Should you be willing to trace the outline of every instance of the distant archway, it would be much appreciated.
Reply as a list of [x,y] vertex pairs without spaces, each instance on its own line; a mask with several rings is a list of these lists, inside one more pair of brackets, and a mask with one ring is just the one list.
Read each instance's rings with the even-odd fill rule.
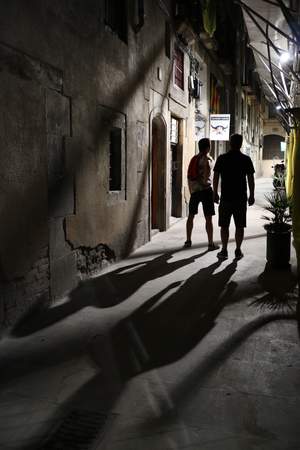
[[283,160],[285,156],[281,149],[281,142],[284,142],[285,140],[283,136],[275,134],[264,135],[263,143],[262,162],[262,177],[271,177],[273,174],[273,167],[276,162]]
[[166,228],[166,126],[164,121],[161,116],[157,115],[152,119],[152,134],[151,157],[151,229],[157,229],[163,232]]
[[281,151],[281,142],[284,142],[285,139],[281,136],[279,135],[272,134],[264,136],[263,143],[263,160],[283,159],[284,155]]

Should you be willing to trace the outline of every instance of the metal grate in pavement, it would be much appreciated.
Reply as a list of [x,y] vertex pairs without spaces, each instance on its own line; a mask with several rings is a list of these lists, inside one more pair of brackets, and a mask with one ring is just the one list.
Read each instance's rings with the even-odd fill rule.
[[89,450],[94,449],[99,440],[103,434],[105,426],[109,418],[107,414],[81,410],[74,410],[69,414],[41,448],[41,450]]

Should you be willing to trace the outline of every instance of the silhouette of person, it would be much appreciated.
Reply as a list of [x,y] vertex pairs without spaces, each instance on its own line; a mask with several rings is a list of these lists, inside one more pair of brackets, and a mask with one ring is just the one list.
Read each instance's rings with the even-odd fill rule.
[[188,184],[191,195],[189,203],[189,213],[186,225],[186,240],[184,245],[185,249],[191,247],[192,243],[191,238],[194,220],[194,216],[198,213],[198,207],[200,202],[202,203],[203,211],[205,217],[206,229],[208,240],[208,251],[212,251],[219,248],[213,241],[213,229],[212,216],[215,214],[212,185],[211,179],[214,162],[213,158],[209,156],[210,146],[210,142],[208,138],[203,138],[198,143],[199,153],[192,158],[189,164],[188,171]]
[[216,255],[221,259],[228,259],[228,253],[227,248],[229,236],[229,226],[232,215],[234,220],[236,229],[235,234],[236,247],[235,252],[235,256],[238,260],[243,257],[241,246],[244,236],[244,229],[246,226],[247,200],[247,180],[248,182],[249,193],[248,202],[249,206],[253,205],[255,201],[254,194],[255,185],[254,178],[254,168],[250,157],[241,152],[241,148],[243,139],[240,134],[233,134],[230,138],[230,152],[220,155],[217,160],[214,169],[213,189],[214,191],[214,202],[219,203],[218,187],[220,175],[221,177],[221,197],[219,209],[219,225],[221,229],[222,250]]

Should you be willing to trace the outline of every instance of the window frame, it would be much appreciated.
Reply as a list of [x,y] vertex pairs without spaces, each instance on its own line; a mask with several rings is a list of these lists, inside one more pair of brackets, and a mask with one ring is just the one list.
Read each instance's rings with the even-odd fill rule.
[[[121,127],[113,126],[109,132],[109,137],[110,141],[109,144],[109,192],[118,192],[122,191],[122,137],[123,131]],[[114,138],[117,137],[117,139]]]
[[[184,77],[185,73],[184,68],[184,53],[177,45],[175,46],[174,47],[174,73],[173,78],[174,86],[181,90],[182,91],[184,91],[185,83]],[[180,79],[177,75],[178,70],[181,75]],[[180,83],[179,85],[177,81],[178,79],[182,81]],[[178,57],[180,54],[180,62]],[[179,64],[178,66],[178,62],[179,60]]]

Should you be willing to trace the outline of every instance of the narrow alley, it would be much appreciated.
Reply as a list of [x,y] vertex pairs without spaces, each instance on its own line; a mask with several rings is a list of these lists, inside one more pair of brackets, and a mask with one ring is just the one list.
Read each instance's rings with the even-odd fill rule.
[[[229,244],[229,260],[220,263],[215,252],[206,252],[206,240],[202,214],[195,226],[194,246],[190,249],[182,249],[185,233],[185,220],[179,220],[168,231],[155,235],[150,243],[143,246],[126,259],[107,269],[103,274],[82,283],[62,301],[53,305],[49,310],[34,311],[0,342],[1,378],[0,449],[69,449],[94,448],[100,450],[158,450],[185,449],[200,450],[249,449],[296,450],[299,445],[299,390],[300,368],[299,339],[295,314],[296,294],[295,255],[292,251],[291,268],[277,270],[268,268],[265,259],[266,238],[261,217],[263,210],[259,204],[249,209],[249,220],[243,249],[246,257],[236,262],[233,255],[234,243]],[[266,189],[271,189],[271,180],[257,180],[257,198],[262,199]],[[216,237],[220,232],[215,225]]]
[[289,0],[0,0],[0,438],[0,450],[300,450],[300,55],[300,1]]

